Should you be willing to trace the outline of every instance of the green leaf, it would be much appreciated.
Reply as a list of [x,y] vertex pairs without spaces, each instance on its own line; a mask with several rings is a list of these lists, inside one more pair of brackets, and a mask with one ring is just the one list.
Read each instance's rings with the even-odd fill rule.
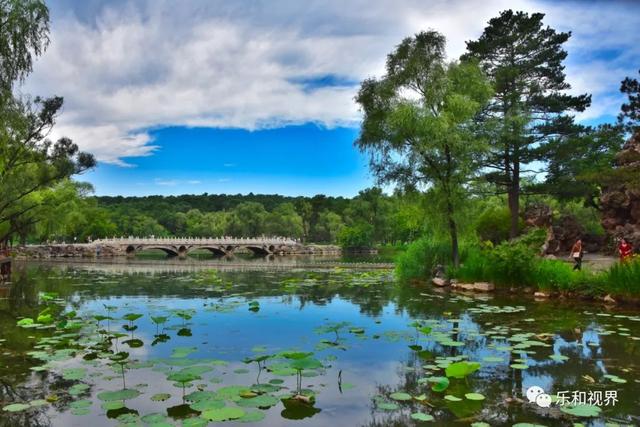
[[477,362],[472,362],[462,361],[453,363],[447,366],[445,370],[445,375],[448,377],[459,378],[463,378],[480,369],[481,365]]
[[269,395],[264,394],[255,397],[244,399],[238,400],[237,404],[242,407],[251,407],[265,409],[276,405],[279,401],[279,399]]
[[464,395],[466,399],[476,401],[480,401],[485,399],[485,396],[479,393],[468,393]]
[[140,395],[140,391],[133,389],[121,389],[123,390],[111,391],[105,391],[97,394],[98,399],[105,401],[126,400],[134,398]]
[[394,400],[403,401],[405,401],[412,400],[412,396],[410,394],[402,392],[397,392],[390,394],[390,396],[389,397]]
[[163,401],[168,400],[171,396],[170,394],[166,393],[157,393],[159,394],[155,394],[149,398],[153,401]]
[[34,320],[31,318],[23,318],[17,322],[17,326],[27,326],[32,325],[34,324]]
[[241,418],[245,415],[245,411],[239,408],[235,407],[224,407],[217,409],[211,409],[203,412],[200,416],[205,419],[212,422],[216,422],[229,420]]
[[434,421],[434,417],[431,415],[420,412],[416,412],[418,413],[413,413],[411,414],[411,418],[415,420],[427,422],[430,421]]
[[8,412],[20,412],[28,409],[32,407],[28,404],[18,403],[13,403],[15,404],[10,404],[3,407],[2,410]]
[[137,313],[129,313],[121,317],[125,320],[132,322],[142,317],[144,315]]
[[399,407],[397,404],[389,402],[378,402],[376,406],[378,409],[386,411],[393,411],[398,409]]
[[575,406],[563,406],[559,409],[563,412],[573,416],[582,417],[595,417],[599,416],[602,410],[600,407],[592,405],[577,405]]
[[311,369],[316,369],[322,367],[322,363],[318,360],[314,358],[306,358],[302,359],[298,359],[294,360],[290,363],[291,368],[298,370]]
[[435,392],[442,392],[446,390],[449,387],[450,383],[449,379],[446,377],[436,377],[438,380],[431,387],[431,389]]

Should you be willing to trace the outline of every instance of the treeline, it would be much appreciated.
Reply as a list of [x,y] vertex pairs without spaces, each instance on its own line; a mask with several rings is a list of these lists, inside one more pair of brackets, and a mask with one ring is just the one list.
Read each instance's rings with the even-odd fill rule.
[[98,238],[117,236],[184,236],[203,237],[224,236],[249,237],[272,235],[298,238],[306,242],[323,243],[337,243],[351,247],[370,246],[374,244],[408,242],[423,234],[427,225],[428,200],[416,191],[398,192],[388,196],[378,188],[371,188],[361,191],[354,199],[321,195],[310,197],[289,197],[277,195],[196,195],[129,197],[93,197],[88,195],[89,185],[66,180],[51,191],[63,201],[54,209],[48,210],[36,224],[19,230],[20,240],[36,242],[53,241],[85,241]]

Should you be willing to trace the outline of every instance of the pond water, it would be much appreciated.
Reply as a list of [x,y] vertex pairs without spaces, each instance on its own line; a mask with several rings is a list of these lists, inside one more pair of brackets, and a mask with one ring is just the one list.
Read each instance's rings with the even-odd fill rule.
[[[518,425],[635,425],[640,422],[640,314],[636,311],[557,301],[537,302],[525,297],[451,294],[420,286],[398,286],[390,269],[299,268],[282,261],[281,267],[252,261],[243,266],[204,265],[139,261],[125,263],[101,264],[30,263],[16,266],[12,286],[1,290],[0,306],[0,426],[113,426],[117,425],[198,426],[221,421],[231,425],[308,426]],[[526,392],[535,385],[551,397],[550,407],[532,391]]]

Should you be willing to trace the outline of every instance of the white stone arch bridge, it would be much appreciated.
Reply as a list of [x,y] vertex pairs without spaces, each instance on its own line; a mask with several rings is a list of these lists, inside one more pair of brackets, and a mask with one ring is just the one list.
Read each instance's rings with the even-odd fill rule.
[[301,249],[302,245],[295,239],[279,237],[237,238],[230,237],[204,238],[155,237],[151,238],[131,237],[121,237],[109,239],[99,239],[91,242],[97,249],[101,246],[114,248],[119,252],[132,256],[141,251],[154,249],[164,251],[167,255],[184,257],[189,253],[195,250],[207,250],[216,255],[224,256],[233,254],[238,249],[246,249],[257,255],[262,255],[295,253]]

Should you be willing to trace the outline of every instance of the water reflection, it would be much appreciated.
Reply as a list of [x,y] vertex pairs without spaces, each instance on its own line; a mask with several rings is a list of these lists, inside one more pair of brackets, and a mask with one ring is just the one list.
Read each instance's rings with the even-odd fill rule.
[[[288,350],[311,352],[322,361],[324,368],[309,370],[300,386],[314,394],[316,404],[278,403],[267,410],[254,409],[264,417],[258,424],[272,426],[291,425],[324,426],[338,422],[343,425],[400,426],[419,424],[410,414],[422,413],[434,416],[436,425],[483,421],[495,425],[511,425],[522,422],[562,426],[577,421],[556,408],[539,408],[527,402],[524,393],[533,384],[553,393],[562,390],[617,390],[620,402],[606,409],[591,425],[604,425],[604,421],[638,423],[640,400],[638,353],[640,346],[640,318],[632,311],[601,312],[601,307],[555,301],[536,302],[505,296],[469,296],[435,292],[428,288],[395,286],[388,272],[350,271],[325,266],[312,269],[299,267],[301,261],[285,261],[282,270],[252,259],[243,265],[201,265],[200,260],[179,262],[136,260],[132,262],[94,263],[35,263],[19,265],[7,298],[0,300],[1,351],[0,362],[0,398],[4,404],[55,397],[45,405],[22,412],[0,414],[0,426],[39,425],[105,425],[158,415],[177,425],[197,413],[183,397],[183,389],[168,373],[199,366],[197,378],[184,387],[186,395],[200,389],[215,391],[230,385],[251,387],[284,381],[266,394],[278,397],[296,388],[295,376],[275,374],[288,368],[282,360],[267,360],[265,368],[244,360]],[[105,350],[95,338],[99,328],[122,331],[124,336],[112,342],[111,352],[127,351],[126,372],[97,360],[63,359],[55,369],[32,371],[43,363],[26,355],[52,331],[16,327],[18,317],[37,317],[43,305],[42,292],[58,292],[67,311],[74,310],[85,318],[111,316],[76,346],[97,346],[93,352],[102,357]],[[481,369],[465,379],[452,379],[444,393],[430,390],[449,364],[465,360],[481,362]],[[97,393],[126,387],[140,392],[106,410]],[[87,372],[81,379],[65,379],[64,370],[79,367]],[[411,324],[417,318],[432,331],[424,334]],[[392,398],[395,392],[409,393],[414,399],[406,401]],[[78,395],[69,394],[69,390],[82,383],[88,386]],[[468,393],[481,393],[485,400],[466,400]],[[144,314],[132,321],[120,320],[131,312]],[[170,395],[165,400],[151,400],[158,392]],[[168,317],[161,325],[151,317]],[[73,407],[84,400],[88,407]],[[622,379],[617,383],[604,375]],[[174,357],[185,350],[188,356]]]

